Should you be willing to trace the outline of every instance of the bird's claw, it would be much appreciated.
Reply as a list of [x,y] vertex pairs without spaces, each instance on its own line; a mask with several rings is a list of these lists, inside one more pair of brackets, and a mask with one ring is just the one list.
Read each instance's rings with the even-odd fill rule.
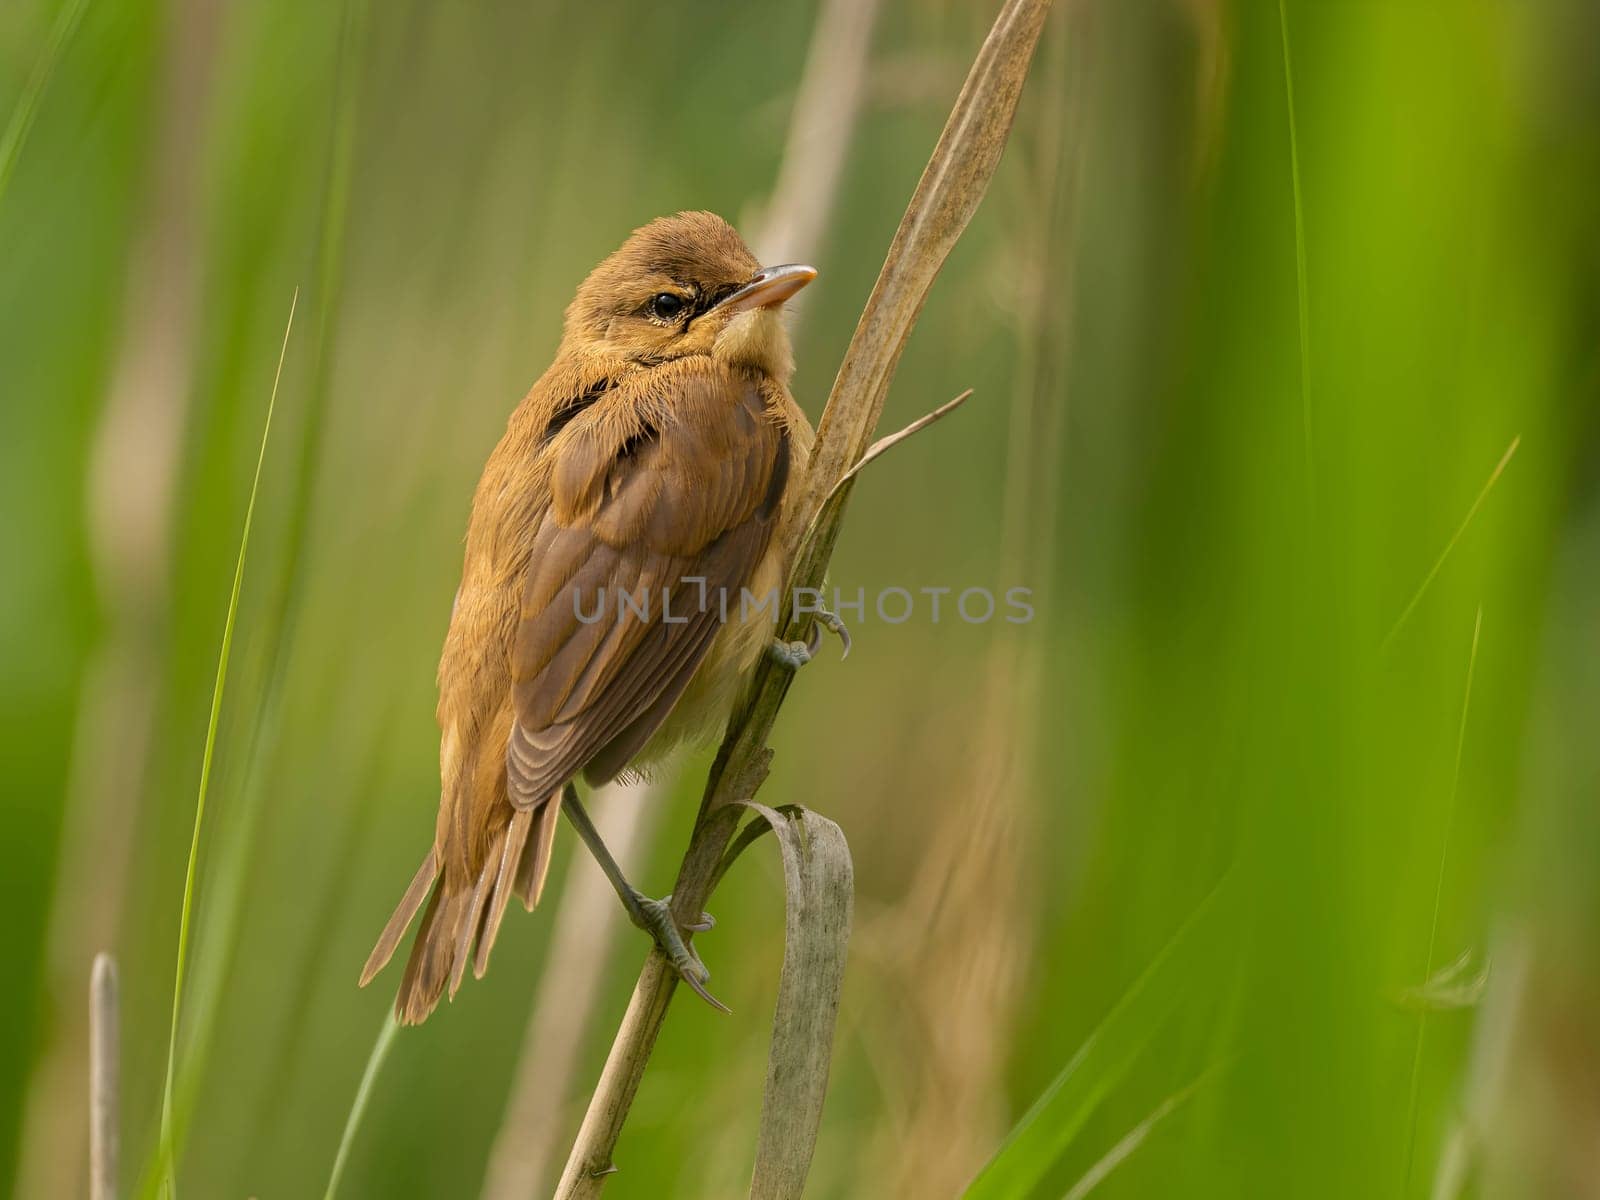
[[813,655],[820,648],[821,634],[820,630],[824,628],[838,636],[842,644],[841,661],[847,658],[852,647],[852,639],[847,626],[837,614],[825,609],[819,609],[814,614],[815,620],[812,627],[812,636],[817,640],[811,648]]
[[797,670],[814,659],[820,649],[824,630],[830,631],[840,638],[842,645],[841,660],[847,658],[852,646],[852,639],[847,626],[837,614],[825,609],[817,609],[810,614],[813,618],[805,640],[785,641],[775,638],[768,648],[768,656],[781,665]]
[[[725,1013],[732,1012],[729,1008],[710,994],[706,987],[711,974],[694,949],[684,939],[670,908],[670,899],[656,900],[639,895],[634,922],[641,928],[650,933],[679,978],[711,1006]],[[692,932],[702,932],[715,926],[710,914],[702,913],[699,921],[681,927]]]
[[708,991],[705,985],[709,978],[709,972],[696,957],[689,964],[681,964],[674,959],[672,965],[679,978],[710,1006],[724,1014],[731,1014],[732,1010]]

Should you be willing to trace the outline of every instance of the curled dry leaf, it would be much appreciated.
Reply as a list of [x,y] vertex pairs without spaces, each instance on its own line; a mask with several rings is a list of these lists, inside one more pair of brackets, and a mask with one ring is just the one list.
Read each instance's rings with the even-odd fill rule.
[[802,1194],[815,1146],[826,1091],[853,909],[853,867],[843,832],[835,822],[798,806],[779,811],[752,801],[741,803],[774,833],[782,858],[786,894],[785,945],[750,1196],[756,1200],[797,1200]]

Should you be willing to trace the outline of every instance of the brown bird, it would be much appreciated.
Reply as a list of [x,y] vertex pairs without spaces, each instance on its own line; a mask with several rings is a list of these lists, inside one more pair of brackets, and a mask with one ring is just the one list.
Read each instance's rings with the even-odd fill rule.
[[628,884],[584,812],[572,782],[580,773],[593,785],[654,762],[679,744],[718,732],[743,679],[766,651],[797,667],[817,646],[772,640],[772,611],[742,602],[741,588],[760,598],[782,587],[788,566],[774,535],[810,452],[813,430],[787,389],[794,366],[780,306],[817,275],[809,265],[760,266],[737,233],[713,213],[689,212],[653,221],[635,232],[585,279],[568,309],[557,357],[516,409],[485,468],[473,499],[462,574],[438,671],[441,795],[433,845],[378,940],[360,979],[364,987],[387,963],[414,917],[426,906],[395,1003],[402,1024],[424,1021],[447,988],[453,998],[469,965],[481,978],[511,895],[533,909],[546,880],[559,813],[564,811],[612,881],[635,924],[649,931],[684,980],[710,1002],[704,965],[686,944],[666,902],[647,898]]

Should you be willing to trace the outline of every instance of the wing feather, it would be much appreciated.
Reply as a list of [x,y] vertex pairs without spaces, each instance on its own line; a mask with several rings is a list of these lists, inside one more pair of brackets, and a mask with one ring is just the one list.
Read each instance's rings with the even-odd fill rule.
[[[513,805],[523,809],[539,803],[582,770],[595,783],[617,774],[660,725],[697,670],[720,626],[723,595],[732,607],[769,545],[790,449],[781,423],[769,416],[757,381],[716,365],[695,364],[673,374],[666,393],[628,397],[624,388],[573,419],[558,438],[551,501],[535,533],[511,663],[516,720],[506,749],[508,791]],[[624,593],[633,606],[618,605]]]

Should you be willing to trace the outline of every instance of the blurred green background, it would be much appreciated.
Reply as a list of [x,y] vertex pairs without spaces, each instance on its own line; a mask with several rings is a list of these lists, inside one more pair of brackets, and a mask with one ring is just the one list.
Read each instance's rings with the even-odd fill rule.
[[[1058,0],[993,189],[934,290],[890,393],[885,432],[971,386],[969,406],[869,470],[831,572],[840,588],[1031,587],[1032,624],[855,620],[855,653],[808,669],[780,719],[766,803],[805,802],[842,823],[856,856],[857,926],[810,1196],[956,1196],[1108,1015],[1068,1084],[1088,1098],[1070,1119],[1046,1109],[990,1175],[992,1196],[1600,1196],[1600,486],[1600,12],[1592,4]],[[94,951],[113,950],[123,979],[125,1187],[138,1187],[157,1136],[185,858],[233,562],[291,294],[300,292],[252,536],[201,851],[176,1084],[180,1189],[198,1197],[319,1196],[395,978],[358,992],[357,971],[430,836],[438,781],[432,676],[457,578],[469,491],[510,410],[550,358],[575,284],[638,223],[690,206],[763,229],[806,72],[845,103],[840,174],[805,243],[771,248],[823,271],[798,304],[796,393],[814,420],[901,212],[997,3],[883,0],[856,94],[846,48],[812,3],[437,5],[414,0],[9,0],[0,15],[0,435],[0,678],[5,988],[0,993],[0,1177],[30,1199],[86,1192],[86,980]],[[631,930],[593,939],[589,983],[544,972],[570,876],[595,871],[565,834],[545,907],[508,920],[493,974],[394,1046],[349,1159],[344,1196],[544,1195],[571,1139],[645,947]],[[781,942],[782,878],[764,846],[728,877],[701,947],[734,1017],[676,1004],[617,1152],[616,1197],[720,1197],[747,1186]],[[604,801],[606,820],[633,826],[632,871],[663,891],[690,829],[707,754],[653,795]],[[523,1053],[530,1010],[557,1024],[570,1067]],[[497,1191],[488,1164],[498,1146],[540,1183]],[[547,1105],[532,1129],[516,1123],[515,1094]],[[1166,947],[1169,965],[1114,1009]]]

